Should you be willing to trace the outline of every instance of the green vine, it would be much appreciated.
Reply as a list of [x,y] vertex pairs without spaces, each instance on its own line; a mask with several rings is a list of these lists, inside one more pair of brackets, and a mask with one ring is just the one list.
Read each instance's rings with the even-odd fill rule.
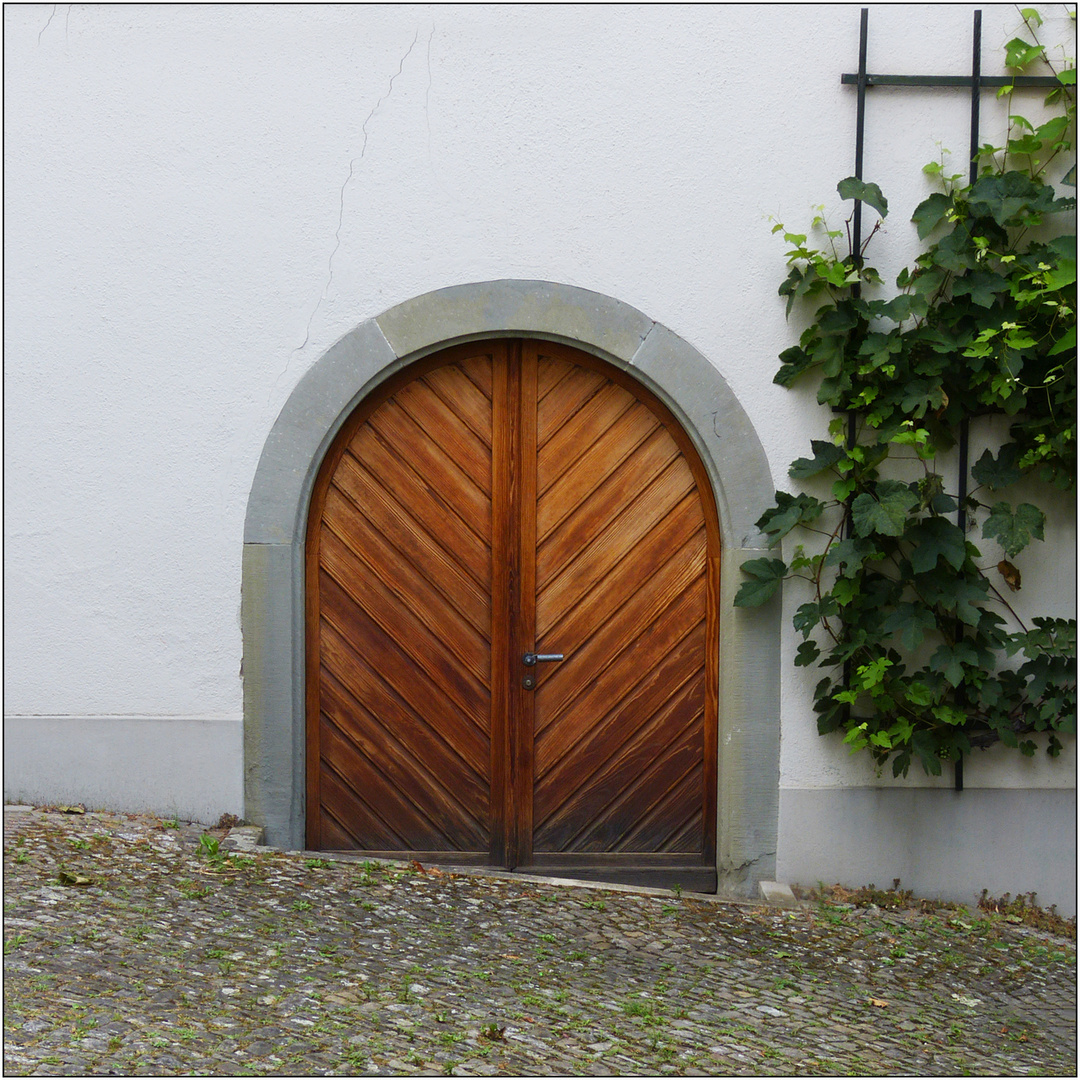
[[[748,560],[735,605],[751,607],[765,603],[785,579],[805,580],[811,595],[793,616],[802,640],[794,663],[827,669],[814,693],[819,733],[840,732],[852,751],[867,749],[881,768],[891,757],[893,775],[905,774],[916,757],[928,773],[940,774],[942,763],[999,741],[1033,755],[1032,732],[1046,732],[1052,757],[1062,750],[1061,735],[1076,732],[1076,621],[1038,617],[1025,624],[1008,601],[1023,582],[1014,560],[1031,541],[1043,539],[1044,510],[1002,494],[1025,480],[1025,493],[1045,484],[1071,491],[1076,483],[1076,278],[1075,197],[1059,197],[1049,180],[1051,167],[1075,188],[1075,165],[1064,173],[1074,146],[1076,69],[1050,67],[1060,84],[1045,98],[1054,115],[1037,125],[1012,112],[1013,87],[1004,88],[1010,115],[1005,147],[982,146],[976,182],[962,185],[963,174],[948,175],[945,156],[923,169],[944,187],[919,205],[912,218],[921,240],[938,237],[896,280],[897,294],[882,299],[880,275],[863,259],[889,208],[878,186],[848,177],[836,189],[842,200],[859,200],[880,216],[857,252],[851,244],[851,217],[842,229],[829,229],[822,212],[811,225],[828,241],[820,251],[777,223],[788,246],[789,272],[779,291],[788,304],[823,300],[797,346],[784,350],[775,382],[787,388],[816,376],[818,402],[834,412],[827,440],[811,441],[811,456],[796,459],[788,473],[804,490],[779,494],[757,523],[774,547],[796,528],[810,537],[791,557]],[[991,415],[1008,417],[1008,438],[973,464],[966,496],[948,492],[940,457],[956,446],[964,422]],[[1037,36],[1038,13],[1024,9],[1030,40],[1018,37],[1006,45],[1006,65],[1015,75],[1049,63]],[[997,542],[1005,557],[989,567],[971,537],[980,522],[982,539]]]

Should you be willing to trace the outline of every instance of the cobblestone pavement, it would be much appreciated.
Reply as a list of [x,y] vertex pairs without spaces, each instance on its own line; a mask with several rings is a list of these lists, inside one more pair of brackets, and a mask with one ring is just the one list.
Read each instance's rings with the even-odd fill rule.
[[228,857],[201,838],[207,827],[137,816],[32,811],[10,816],[17,824],[5,833],[5,1075],[94,1074],[586,1074],[913,1074],[1076,1075],[1076,954],[1073,942],[961,909],[925,914],[824,906],[787,911],[680,896],[320,858],[262,850]]

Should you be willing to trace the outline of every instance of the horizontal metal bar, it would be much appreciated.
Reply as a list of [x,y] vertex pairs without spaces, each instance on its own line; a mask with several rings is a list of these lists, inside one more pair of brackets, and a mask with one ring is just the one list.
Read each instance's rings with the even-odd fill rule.
[[[909,86],[943,86],[970,87],[975,83],[972,75],[948,76],[887,75],[868,73],[865,77],[867,86],[884,85]],[[992,88],[1005,86],[1054,88],[1062,85],[1055,76],[1017,76],[1012,78],[1003,76],[980,76],[978,82],[980,87]],[[852,73],[843,73],[841,79],[843,85],[858,85],[859,75]]]

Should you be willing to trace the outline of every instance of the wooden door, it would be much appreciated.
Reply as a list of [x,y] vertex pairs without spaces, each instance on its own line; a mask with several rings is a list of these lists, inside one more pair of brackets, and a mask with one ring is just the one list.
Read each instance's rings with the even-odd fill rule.
[[[715,888],[715,734],[717,671],[718,532],[712,494],[694,447],[664,405],[622,372],[568,347],[533,341],[504,341],[458,346],[409,368],[361,405],[333,443],[314,490],[308,536],[308,846],[359,849],[382,855],[491,864],[621,881],[680,882],[687,888]],[[524,664],[526,654],[562,654],[562,661]]]

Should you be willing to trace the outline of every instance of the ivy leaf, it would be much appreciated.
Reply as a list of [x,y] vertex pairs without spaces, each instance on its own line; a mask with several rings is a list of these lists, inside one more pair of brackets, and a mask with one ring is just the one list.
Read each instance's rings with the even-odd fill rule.
[[787,568],[782,560],[761,558],[745,562],[741,566],[742,571],[753,580],[742,583],[734,599],[734,605],[741,607],[756,607],[765,603],[776,591],[787,572]]
[[985,450],[972,470],[972,475],[976,481],[992,490],[1004,488],[1020,480],[1024,474],[1017,465],[1021,449],[1016,443],[1008,443],[1002,446],[996,459],[989,449]]
[[847,539],[833,543],[830,547],[824,561],[824,566],[838,566],[842,575],[848,577],[854,576],[862,567],[864,562],[875,550],[874,545],[867,540],[853,539]]
[[795,666],[811,666],[820,654],[820,650],[816,643],[810,639],[801,643],[798,648],[795,662]]
[[978,654],[972,644],[964,638],[952,645],[942,644],[931,657],[929,663],[934,670],[940,671],[953,687],[957,687],[964,679],[964,664],[975,665],[979,662]]
[[936,620],[932,612],[924,607],[911,603],[900,603],[885,620],[882,627],[884,632],[890,634],[899,632],[903,643],[910,649],[914,650],[922,643],[926,631],[936,627]]
[[773,378],[774,383],[786,388],[791,386],[799,376],[813,364],[813,358],[804,349],[794,346],[785,350],[779,355],[782,365]]
[[966,544],[963,532],[953,523],[942,517],[930,517],[907,530],[905,537],[914,547],[910,559],[913,572],[917,574],[928,572],[934,568],[941,557],[956,570],[960,570],[966,558]]
[[957,279],[953,285],[953,296],[969,295],[974,303],[985,308],[992,307],[998,294],[1009,292],[1009,281],[1001,275],[987,271],[975,271]]
[[776,492],[776,506],[766,511],[755,524],[769,536],[771,548],[798,524],[814,520],[824,511],[825,504],[804,493],[794,496],[784,492]]
[[951,197],[942,193],[933,193],[916,208],[911,221],[916,224],[919,238],[923,239],[938,226],[952,207],[953,203]]
[[864,538],[873,533],[895,537],[903,535],[908,513],[918,502],[918,496],[905,484],[898,481],[885,480],[878,483],[874,494],[865,492],[856,497],[852,504],[852,523],[857,535]]
[[812,440],[811,447],[814,454],[813,458],[800,458],[793,462],[789,470],[789,475],[794,479],[804,479],[815,475],[834,465],[846,455],[842,447],[826,441]]
[[996,538],[1007,556],[1014,557],[1028,545],[1033,537],[1043,541],[1045,516],[1037,507],[1027,503],[1021,503],[1014,511],[1006,502],[999,502],[992,508],[989,516],[984,524],[982,534],[983,538]]
[[886,217],[888,210],[887,201],[877,184],[867,183],[855,177],[850,177],[841,181],[837,186],[837,192],[843,200],[853,199],[862,201],[877,211],[882,218]]

